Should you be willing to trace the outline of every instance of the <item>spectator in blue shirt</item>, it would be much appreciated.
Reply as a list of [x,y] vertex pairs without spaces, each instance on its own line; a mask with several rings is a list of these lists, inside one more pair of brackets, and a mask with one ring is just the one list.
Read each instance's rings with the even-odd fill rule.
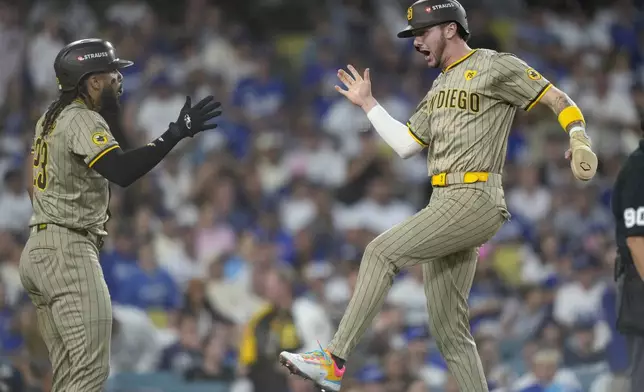
[[271,74],[270,69],[271,64],[268,56],[265,56],[258,61],[258,70],[255,76],[243,79],[238,84],[233,94],[233,102],[235,106],[240,108],[246,115],[249,119],[260,119],[272,117],[277,114],[285,102],[286,98],[286,88],[283,82]]
[[501,283],[494,271],[486,266],[479,264],[478,270],[471,290],[468,302],[470,306],[470,319],[471,327],[473,332],[485,330],[490,331],[500,327],[499,318],[503,308],[503,299],[500,287]]
[[596,321],[592,319],[580,319],[575,325],[569,338],[564,347],[564,363],[570,367],[574,367],[597,364],[602,362],[606,359],[606,354],[603,349],[599,349],[595,348],[595,327]]
[[16,312],[14,308],[8,305],[4,291],[5,291],[1,281],[0,282],[0,354],[8,354],[15,353],[16,350],[20,348],[23,342],[22,338],[18,332],[16,327],[17,321],[14,317],[16,316]]
[[555,349],[545,349],[536,353],[531,363],[532,372],[525,375],[516,382],[513,389],[519,392],[581,392],[581,385],[575,375],[568,370],[560,368],[561,361],[562,357],[559,351]]
[[133,273],[138,269],[135,249],[134,234],[128,225],[124,225],[115,230],[114,247],[109,251],[104,250],[100,256],[100,262],[103,272],[111,297],[117,299],[120,297],[119,288],[123,287],[124,282],[128,280]]
[[366,392],[386,392],[385,386],[386,376],[378,365],[367,365],[357,373],[356,377],[357,381],[361,384],[362,390]]
[[616,330],[617,316],[617,311],[616,307],[617,301],[617,293],[614,286],[610,286],[606,290],[602,298],[602,312],[603,320],[607,323],[611,330],[611,340],[606,349],[606,356],[611,372],[615,374],[623,374],[628,370],[629,364],[628,348],[626,338]]
[[178,340],[173,344],[163,350],[159,364],[159,370],[174,373],[180,375],[184,375],[190,369],[197,365],[202,358],[201,345],[198,332],[197,323],[197,319],[193,314],[185,313],[179,318],[178,325]]
[[178,287],[168,272],[158,266],[155,259],[154,250],[151,243],[147,242],[140,247],[138,255],[138,267],[124,283],[123,288],[120,293],[120,303],[136,307],[148,312],[149,316],[158,327],[163,327],[167,326],[168,320],[180,306],[181,302],[181,294]]

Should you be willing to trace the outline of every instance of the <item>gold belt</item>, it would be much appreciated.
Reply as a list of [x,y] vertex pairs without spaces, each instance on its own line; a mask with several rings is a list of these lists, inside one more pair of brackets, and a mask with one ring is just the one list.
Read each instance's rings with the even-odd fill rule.
[[437,187],[443,187],[455,184],[470,184],[480,182],[487,182],[492,178],[500,177],[500,175],[491,174],[487,172],[459,172],[455,173],[440,173],[432,176],[431,179],[432,186]]

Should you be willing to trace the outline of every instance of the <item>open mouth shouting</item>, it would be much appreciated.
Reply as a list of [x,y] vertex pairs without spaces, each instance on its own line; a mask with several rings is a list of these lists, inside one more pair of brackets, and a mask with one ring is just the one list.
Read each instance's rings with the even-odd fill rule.
[[424,48],[418,47],[416,47],[416,49],[419,53],[423,54],[426,62],[430,64],[433,62],[433,57],[432,53],[428,50]]

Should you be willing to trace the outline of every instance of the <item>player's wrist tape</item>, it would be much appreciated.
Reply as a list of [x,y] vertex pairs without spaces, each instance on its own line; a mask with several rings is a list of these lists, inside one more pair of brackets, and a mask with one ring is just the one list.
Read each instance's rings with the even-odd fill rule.
[[558,116],[558,120],[561,126],[564,130],[568,131],[568,127],[573,123],[577,122],[581,122],[585,124],[585,120],[581,111],[577,106],[569,106],[562,111]]
[[585,136],[585,127],[578,125],[574,126],[568,132],[570,137],[571,137],[577,132],[581,132],[581,134]]
[[572,150],[580,148],[591,148],[591,141],[585,131],[585,128],[581,126],[574,126],[570,131],[569,136],[570,134],[570,146]]

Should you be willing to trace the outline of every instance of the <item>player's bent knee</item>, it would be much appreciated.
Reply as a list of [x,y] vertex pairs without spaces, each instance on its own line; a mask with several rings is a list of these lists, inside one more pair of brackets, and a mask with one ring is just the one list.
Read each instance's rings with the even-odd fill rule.
[[371,264],[375,263],[377,264],[386,266],[390,275],[394,275],[398,273],[398,269],[392,262],[386,248],[383,240],[378,237],[371,241],[366,247],[363,255],[362,262],[364,264]]
[[380,260],[384,260],[382,246],[377,237],[366,245],[364,253],[364,258],[367,259],[375,258]]

